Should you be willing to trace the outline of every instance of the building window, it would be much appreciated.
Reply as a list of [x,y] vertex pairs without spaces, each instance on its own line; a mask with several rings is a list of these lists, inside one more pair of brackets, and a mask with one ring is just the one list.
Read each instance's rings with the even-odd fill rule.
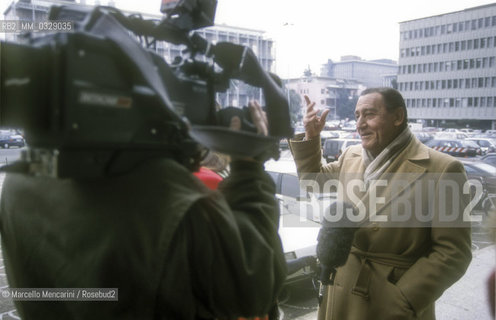
[[482,66],[482,58],[477,58],[475,62],[476,62],[476,63],[475,67],[477,68],[481,68]]
[[461,99],[459,98],[457,98],[455,104],[456,107],[460,107],[461,105]]

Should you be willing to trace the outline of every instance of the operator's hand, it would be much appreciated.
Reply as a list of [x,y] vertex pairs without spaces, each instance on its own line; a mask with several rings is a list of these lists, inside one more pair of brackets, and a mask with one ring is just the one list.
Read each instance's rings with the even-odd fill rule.
[[[248,105],[249,110],[251,117],[252,122],[257,129],[257,133],[266,136],[268,135],[268,122],[266,114],[261,107],[257,101],[250,101]],[[241,130],[241,121],[239,117],[235,116],[231,118],[230,129],[237,131]]]
[[[260,105],[257,101],[250,101],[248,105],[249,110],[251,117],[252,122],[257,129],[257,133],[266,136],[268,135],[268,122],[266,114],[262,109]],[[231,120],[230,125],[230,129],[236,131],[241,129],[241,121],[238,116],[234,116]],[[242,158],[242,160],[255,161],[255,159],[251,158]]]
[[307,108],[306,113],[304,117],[303,122],[305,129],[305,138],[308,140],[319,136],[325,125],[326,118],[330,110],[328,109],[323,111],[320,117],[316,115],[319,111],[318,109],[314,109],[315,105],[315,102],[312,102],[306,94],[304,97],[306,102]]
[[262,109],[261,105],[256,101],[250,101],[248,105],[253,124],[255,125],[257,129],[257,133],[266,136],[268,135],[268,122],[266,114]]

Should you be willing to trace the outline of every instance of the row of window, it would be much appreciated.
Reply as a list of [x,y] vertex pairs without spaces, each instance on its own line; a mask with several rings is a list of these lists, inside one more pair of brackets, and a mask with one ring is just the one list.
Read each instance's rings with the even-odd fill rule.
[[449,98],[444,98],[406,99],[405,100],[407,107],[412,108],[430,108],[453,107],[492,107],[496,108],[496,97],[491,96],[489,97],[471,97]]
[[491,17],[487,17],[446,24],[430,27],[428,27],[411,30],[401,32],[400,35],[401,39],[406,40],[412,39],[427,38],[436,36],[440,36],[448,34],[464,32],[472,31],[485,28],[496,27],[496,16]]
[[436,90],[459,89],[464,89],[487,88],[496,88],[496,77],[479,77],[477,78],[455,79],[436,80],[424,81],[400,82],[398,83],[398,87],[400,91],[413,91]]
[[492,37],[487,37],[475,39],[465,40],[435,44],[401,49],[400,52],[400,57],[410,57],[430,55],[449,53],[461,51],[483,49],[492,48],[496,47],[496,37]]
[[403,65],[399,67],[399,74],[413,74],[439,72],[452,71],[456,71],[472,69],[481,69],[492,68],[496,66],[495,61],[496,57],[486,57],[467,59],[454,60],[448,61],[434,62],[419,64]]

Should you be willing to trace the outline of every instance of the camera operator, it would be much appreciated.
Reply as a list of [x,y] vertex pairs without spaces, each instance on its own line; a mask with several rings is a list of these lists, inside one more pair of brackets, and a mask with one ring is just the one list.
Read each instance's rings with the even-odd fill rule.
[[[280,288],[285,278],[286,266],[280,240],[277,233],[279,217],[274,184],[269,175],[264,172],[262,162],[252,158],[232,159],[230,176],[221,183],[218,191],[209,190],[181,164],[169,157],[147,159],[128,172],[114,177],[105,177],[92,180],[58,179],[9,172],[4,182],[0,210],[2,247],[10,288],[118,288],[118,301],[14,301],[22,319],[226,319],[242,316],[247,317],[268,313],[273,306]],[[249,109],[258,134],[267,135],[267,121],[258,103],[250,103]]]

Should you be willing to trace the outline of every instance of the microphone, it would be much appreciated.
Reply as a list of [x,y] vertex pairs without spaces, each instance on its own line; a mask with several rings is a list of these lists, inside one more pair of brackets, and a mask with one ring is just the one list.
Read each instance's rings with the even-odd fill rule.
[[355,215],[356,211],[355,207],[349,203],[337,201],[329,205],[328,212],[330,216],[335,216],[340,213],[342,217],[338,222],[330,222],[324,217],[318,236],[317,252],[317,256],[321,264],[320,280],[322,285],[333,285],[336,272],[336,268],[345,264],[349,255],[356,230],[358,229],[357,224],[349,220],[348,213]]

